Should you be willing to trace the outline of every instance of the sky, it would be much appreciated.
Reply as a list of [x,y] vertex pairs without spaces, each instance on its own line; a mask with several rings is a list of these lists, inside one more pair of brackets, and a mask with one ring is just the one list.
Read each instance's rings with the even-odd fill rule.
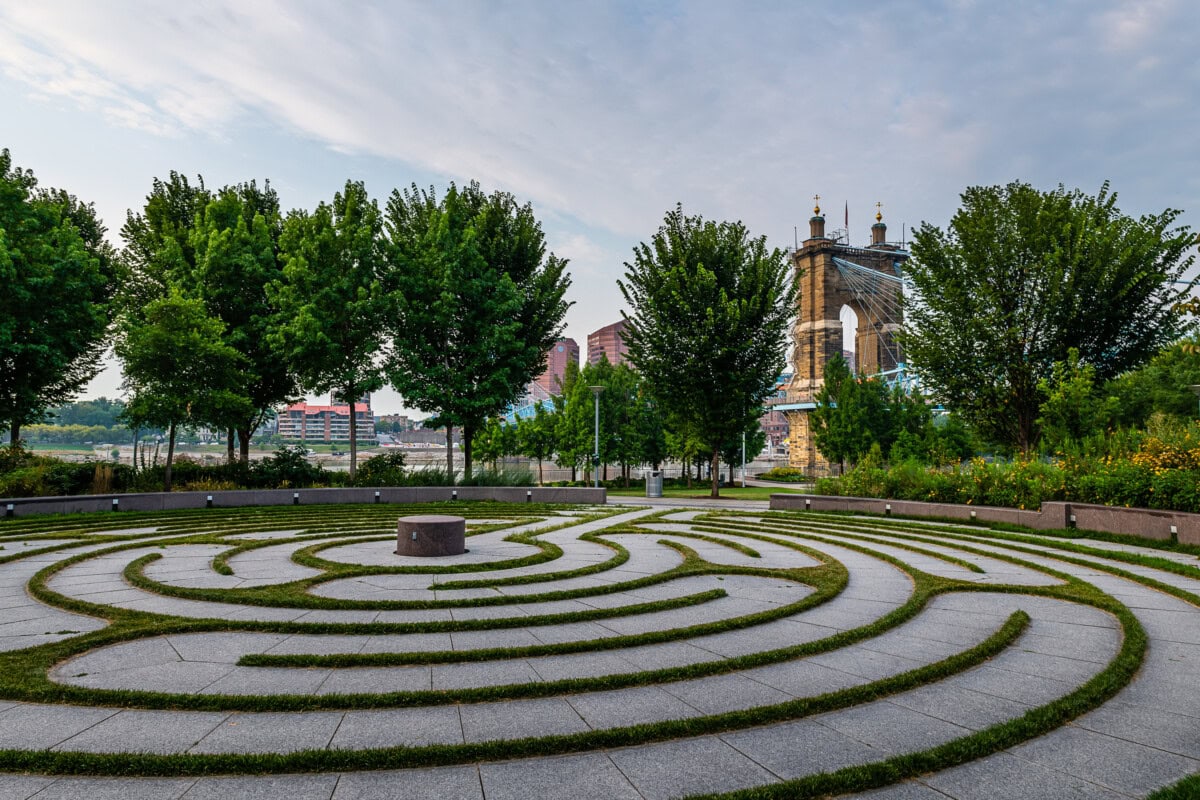
[[[382,202],[396,188],[479,181],[485,190],[503,190],[532,205],[553,252],[571,260],[566,334],[585,347],[587,333],[619,319],[623,303],[617,284],[634,247],[654,234],[671,207],[714,220],[740,220],[774,247],[791,247],[797,227],[803,240],[817,194],[832,228],[848,217],[851,244],[867,244],[878,201],[892,241],[923,222],[945,227],[966,187],[1024,181],[1044,190],[1060,185],[1095,193],[1107,179],[1129,216],[1183,209],[1182,223],[1200,228],[1200,59],[1196,55],[1200,18],[1187,0],[1015,2],[812,2],[392,2],[75,2],[0,0],[0,145],[45,186],[62,187],[95,206],[116,244],[128,209],[140,208],[154,178],[172,171],[203,176],[209,187],[269,178],[287,208],[312,208],[353,178]],[[111,362],[83,396],[119,395],[120,370]],[[375,411],[402,411],[403,399],[387,389],[374,397]]]

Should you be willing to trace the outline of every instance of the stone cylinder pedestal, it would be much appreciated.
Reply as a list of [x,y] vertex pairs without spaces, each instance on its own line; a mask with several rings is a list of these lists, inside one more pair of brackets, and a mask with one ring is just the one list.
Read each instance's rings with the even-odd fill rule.
[[457,555],[465,552],[465,518],[447,515],[416,515],[399,518],[396,555],[423,557]]

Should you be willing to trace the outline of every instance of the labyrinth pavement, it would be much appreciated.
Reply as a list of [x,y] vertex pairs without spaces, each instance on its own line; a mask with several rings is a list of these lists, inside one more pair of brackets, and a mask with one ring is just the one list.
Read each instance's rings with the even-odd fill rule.
[[458,504],[452,510],[468,519],[468,554],[412,559],[394,555],[396,517],[448,506],[290,507],[0,520],[0,799],[11,798],[474,798],[866,797],[883,799],[1143,797],[1200,771],[1200,562],[1194,554],[1133,544],[879,518],[711,509]]

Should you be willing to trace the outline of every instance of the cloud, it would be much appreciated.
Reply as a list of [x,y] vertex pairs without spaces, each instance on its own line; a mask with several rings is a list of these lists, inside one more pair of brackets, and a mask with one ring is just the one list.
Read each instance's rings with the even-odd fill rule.
[[[95,108],[111,123],[168,136],[236,137],[263,125],[321,143],[333,153],[382,158],[460,182],[472,178],[533,201],[539,212],[587,221],[589,226],[635,242],[652,234],[665,210],[677,203],[708,217],[739,218],[783,242],[806,217],[808,196],[846,197],[859,218],[879,199],[901,219],[947,219],[964,185],[1022,178],[1044,186],[1064,181],[1094,188],[1105,177],[1163,191],[1161,205],[1185,203],[1197,171],[1192,132],[1196,128],[1194,16],[1176,2],[1094,3],[1082,5],[943,3],[868,4],[851,14],[787,3],[756,4],[751,11],[718,3],[355,5],[213,2],[194,5],[13,3],[0,7],[0,63],[7,75],[36,91]],[[1129,162],[1153,152],[1171,167]]]

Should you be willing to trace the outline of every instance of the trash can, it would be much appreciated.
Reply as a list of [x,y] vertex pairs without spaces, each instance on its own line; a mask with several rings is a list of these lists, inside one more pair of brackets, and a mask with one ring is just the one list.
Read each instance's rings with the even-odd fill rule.
[[663,472],[660,470],[651,470],[646,475],[646,496],[652,498],[663,497]]

